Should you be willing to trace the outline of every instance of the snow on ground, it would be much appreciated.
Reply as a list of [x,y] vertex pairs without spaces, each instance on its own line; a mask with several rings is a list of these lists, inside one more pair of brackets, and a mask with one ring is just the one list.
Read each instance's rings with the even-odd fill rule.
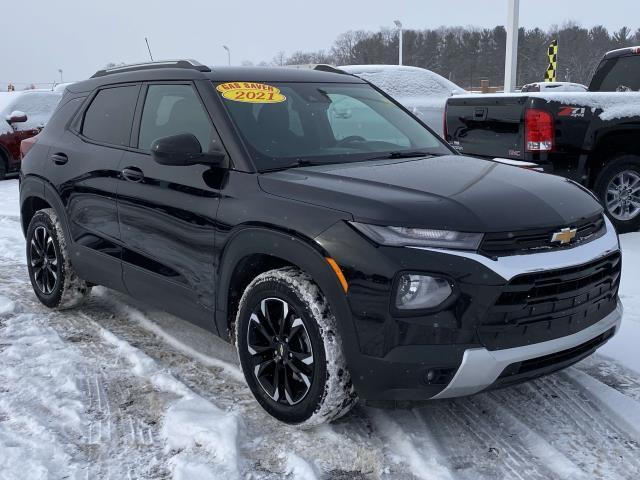
[[633,347],[640,338],[640,286],[636,281],[640,258],[640,234],[623,235],[624,267],[621,294],[626,306],[622,332],[598,354],[563,372],[517,386],[462,399],[429,402],[400,410],[377,410],[360,406],[337,423],[304,432],[279,424],[260,409],[242,380],[233,348],[207,332],[119,293],[98,287],[85,307],[69,312],[50,312],[36,301],[27,278],[17,204],[17,180],[0,181],[0,480],[65,478],[74,479],[172,478],[181,479],[445,479],[636,479],[640,468],[640,370]]

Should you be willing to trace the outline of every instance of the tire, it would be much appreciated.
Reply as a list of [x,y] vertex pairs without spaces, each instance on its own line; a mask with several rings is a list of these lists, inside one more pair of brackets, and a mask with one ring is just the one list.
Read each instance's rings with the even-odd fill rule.
[[0,181],[4,180],[8,171],[8,163],[2,152],[0,152]]
[[[323,294],[310,276],[296,268],[289,267],[266,272],[256,277],[246,289],[241,299],[235,323],[236,348],[247,383],[258,402],[270,415],[283,422],[303,428],[309,428],[338,419],[349,411],[357,401],[341,346],[341,340],[336,328],[336,321]],[[281,380],[276,390],[275,385],[276,369]],[[284,328],[278,332],[278,327],[284,324]],[[284,316],[285,307],[289,314]]]
[[595,184],[594,191],[602,203],[608,216],[620,234],[640,229],[640,157],[633,155],[623,155],[609,162],[599,175]]
[[60,310],[69,309],[80,305],[90,296],[91,288],[84,280],[80,279],[71,265],[63,230],[57,215],[53,209],[44,209],[35,213],[29,225],[26,238],[27,242],[26,250],[28,271],[32,286],[36,295],[42,304],[50,308]]

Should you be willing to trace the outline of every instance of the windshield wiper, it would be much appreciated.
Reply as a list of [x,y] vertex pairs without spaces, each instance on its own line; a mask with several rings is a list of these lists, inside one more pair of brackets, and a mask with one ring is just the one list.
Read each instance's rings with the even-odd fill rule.
[[292,163],[271,168],[263,169],[260,170],[261,173],[271,172],[285,170],[293,168],[304,167],[309,166],[320,165],[320,162],[313,162],[309,160],[305,159],[298,159]]
[[367,159],[368,160],[393,159],[414,158],[418,157],[422,157],[433,156],[433,154],[422,151],[395,151]]

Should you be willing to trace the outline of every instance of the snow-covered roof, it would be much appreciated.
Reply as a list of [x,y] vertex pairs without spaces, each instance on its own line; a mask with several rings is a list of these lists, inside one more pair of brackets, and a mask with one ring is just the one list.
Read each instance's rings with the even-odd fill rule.
[[397,100],[406,99],[415,104],[434,104],[443,105],[445,99],[453,94],[465,93],[464,89],[443,77],[431,71],[419,67],[390,65],[351,65],[338,67],[347,72],[358,76],[372,83],[386,92]]
[[13,92],[0,92],[0,112],[3,112],[6,107],[19,95],[19,93]]

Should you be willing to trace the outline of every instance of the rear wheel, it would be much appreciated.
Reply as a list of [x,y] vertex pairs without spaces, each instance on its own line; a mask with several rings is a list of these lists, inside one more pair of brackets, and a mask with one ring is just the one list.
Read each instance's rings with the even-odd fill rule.
[[27,233],[27,246],[26,250],[28,270],[33,289],[40,302],[48,307],[62,310],[75,307],[83,303],[90,294],[92,288],[77,275],[71,264],[61,224],[53,208],[37,211],[31,220]]
[[295,268],[283,268],[261,274],[248,286],[241,300],[236,320],[236,346],[244,374],[250,389],[263,408],[278,420],[306,428],[329,422],[340,417],[349,411],[357,401],[342,351],[340,338],[336,329],[336,321],[323,294],[309,276]]
[[607,214],[620,234],[640,229],[640,157],[632,155],[625,155],[613,160],[602,171],[598,177],[594,189],[604,206]]

